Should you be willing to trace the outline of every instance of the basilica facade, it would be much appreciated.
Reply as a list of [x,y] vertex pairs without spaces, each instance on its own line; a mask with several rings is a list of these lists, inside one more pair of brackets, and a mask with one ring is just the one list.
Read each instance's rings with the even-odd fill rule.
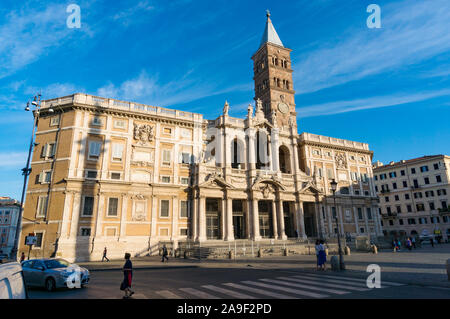
[[[71,260],[99,260],[105,246],[112,257],[122,257],[124,252],[140,255],[154,252],[159,243],[169,241],[176,245],[183,241],[206,243],[238,241],[285,241],[302,239],[333,238],[338,233],[351,237],[362,235],[374,238],[382,234],[371,163],[373,154],[367,144],[307,133],[299,134],[292,79],[291,50],[283,46],[268,15],[261,43],[253,57],[255,91],[254,104],[248,106],[247,116],[243,119],[229,116],[230,105],[226,102],[221,116],[209,121],[198,114],[77,93],[69,96],[44,101],[41,108],[32,165],[25,206],[19,250],[28,253],[24,236],[35,233],[38,241],[31,249],[31,256],[42,257],[58,256]],[[332,180],[339,182],[335,198],[330,186]]]

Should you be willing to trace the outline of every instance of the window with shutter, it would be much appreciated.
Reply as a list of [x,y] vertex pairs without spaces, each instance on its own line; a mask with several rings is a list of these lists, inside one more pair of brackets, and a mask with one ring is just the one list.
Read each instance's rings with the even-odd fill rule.
[[118,198],[109,198],[108,212],[108,216],[117,216],[118,206]]
[[98,159],[100,155],[100,153],[101,143],[96,141],[90,141],[89,144],[89,158],[92,159]]
[[48,197],[46,196],[39,196],[36,217],[41,218],[45,218],[46,214],[47,207],[47,203]]
[[186,201],[181,201],[180,204],[180,217],[185,218],[189,217],[188,216],[188,202]]
[[84,196],[83,214],[81,215],[86,216],[92,216],[93,210],[94,198],[92,197],[86,196],[85,198]]
[[113,144],[112,156],[112,160],[115,161],[122,161],[123,152],[124,146],[123,144]]
[[169,201],[167,200],[161,200],[160,205],[160,217],[169,217]]
[[171,151],[169,150],[163,150],[163,159],[162,164],[168,166],[170,166],[171,156]]

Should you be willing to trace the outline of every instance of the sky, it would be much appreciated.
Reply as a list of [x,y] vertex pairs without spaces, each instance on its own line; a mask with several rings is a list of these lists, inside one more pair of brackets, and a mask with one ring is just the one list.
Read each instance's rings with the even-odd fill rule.
[[[230,102],[230,116],[245,118],[248,103],[254,103],[253,67],[251,57],[257,51],[263,32],[268,8],[275,28],[285,47],[292,49],[291,53],[299,133],[306,132],[367,143],[374,152],[373,161],[387,162],[435,154],[450,154],[450,1],[446,0],[382,0],[280,0],[276,1],[260,0],[137,0],[115,1],[102,0],[34,1],[1,0],[0,9],[0,195],[20,199],[23,180],[20,169],[25,166],[33,121],[31,113],[23,111],[26,104],[39,91],[45,100],[77,92],[200,113],[207,119],[214,119],[221,114],[225,100]],[[80,6],[81,28],[68,28],[66,10],[71,3]],[[381,28],[369,28],[366,21],[372,13],[366,10],[371,3],[380,6]]]

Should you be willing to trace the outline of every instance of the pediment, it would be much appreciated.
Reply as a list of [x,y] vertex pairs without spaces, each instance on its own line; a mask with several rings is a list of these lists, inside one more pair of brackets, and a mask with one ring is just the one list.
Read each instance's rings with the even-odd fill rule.
[[223,178],[219,177],[215,177],[215,178],[208,179],[208,180],[199,185],[199,187],[204,188],[209,188],[207,187],[216,188],[222,188],[231,189],[235,188],[234,186],[226,182]]
[[308,182],[299,192],[300,194],[311,195],[321,194],[322,192],[317,186],[310,182]]
[[284,191],[286,190],[286,188],[278,179],[274,178],[262,177],[264,178],[258,177],[257,177],[254,182],[253,186],[252,187],[253,190],[258,190],[262,187],[264,187],[264,184],[269,184],[275,186],[275,187]]

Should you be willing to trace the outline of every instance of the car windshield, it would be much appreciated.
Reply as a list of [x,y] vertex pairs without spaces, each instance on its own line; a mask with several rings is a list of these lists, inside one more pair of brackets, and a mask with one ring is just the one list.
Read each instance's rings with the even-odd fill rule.
[[64,268],[69,266],[71,264],[65,260],[61,259],[55,259],[53,260],[46,260],[44,261],[46,268],[50,269],[57,268]]

